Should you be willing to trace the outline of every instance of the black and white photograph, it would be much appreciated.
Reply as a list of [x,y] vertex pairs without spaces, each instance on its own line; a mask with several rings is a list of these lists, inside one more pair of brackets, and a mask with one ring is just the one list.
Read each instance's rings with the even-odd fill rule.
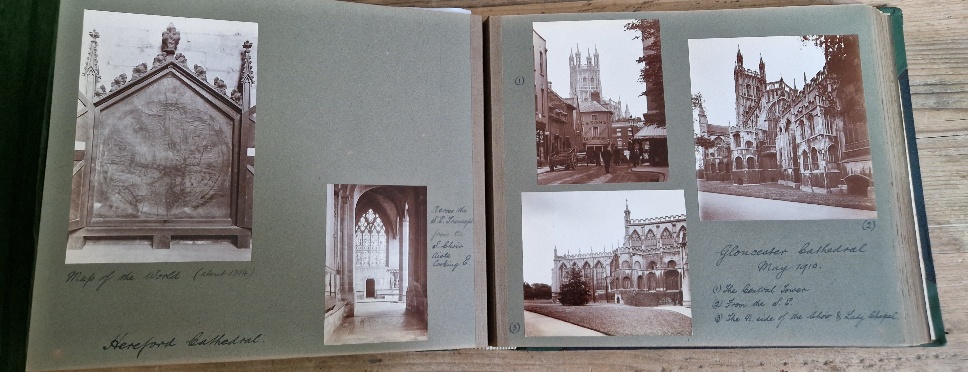
[[258,27],[257,23],[85,10],[79,70],[69,231],[66,263],[246,261],[251,260]]
[[701,220],[783,220],[872,219],[877,216],[858,39],[857,35],[808,35],[740,38],[694,39],[688,41],[700,215]]
[[535,137],[537,185],[663,182],[668,179],[669,170],[659,21],[654,19],[533,22],[533,53],[535,92]]
[[633,190],[625,191],[529,192],[522,193],[523,286],[525,335],[529,337],[564,336],[639,336],[692,335],[692,320],[685,202],[683,190]]
[[324,344],[329,345],[424,341],[428,339],[427,236],[427,186],[406,186],[331,184],[328,188],[326,229],[327,233],[325,291]]

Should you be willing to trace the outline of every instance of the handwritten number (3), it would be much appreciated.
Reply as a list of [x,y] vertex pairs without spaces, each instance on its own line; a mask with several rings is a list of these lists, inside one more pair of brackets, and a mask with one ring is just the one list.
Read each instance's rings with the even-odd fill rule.
[[509,329],[510,333],[515,334],[520,332],[521,328],[521,324],[516,322],[510,324]]
[[514,81],[514,84],[520,86],[520,85],[524,85],[525,80],[523,76],[517,76]]
[[862,223],[862,230],[869,231],[873,231],[875,228],[876,224],[876,220],[864,220]]

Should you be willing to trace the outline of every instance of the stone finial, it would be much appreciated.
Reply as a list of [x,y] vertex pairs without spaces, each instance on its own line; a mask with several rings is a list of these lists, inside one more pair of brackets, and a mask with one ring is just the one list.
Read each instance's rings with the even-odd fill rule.
[[177,48],[178,44],[180,40],[180,32],[176,30],[175,26],[171,23],[167,26],[167,30],[162,33],[162,51],[166,54],[174,54]]
[[254,73],[252,69],[251,57],[250,53],[250,49],[253,45],[250,41],[246,40],[243,44],[242,61],[242,65],[240,79],[240,84],[254,84]]
[[217,77],[215,77],[213,84],[216,90],[222,94],[225,95],[227,94],[226,91],[227,86],[223,80]]
[[145,75],[148,70],[147,64],[145,63],[141,63],[132,69],[132,73],[131,80],[134,80],[139,78]]
[[166,53],[160,53],[154,57],[151,68],[154,69],[160,67],[165,64],[166,57]]
[[112,92],[116,91],[121,88],[121,87],[127,83],[127,75],[123,73],[116,77],[111,84],[111,88],[110,92]]
[[174,57],[174,61],[179,65],[187,69],[188,69],[187,58],[181,53],[177,53]]
[[240,105],[242,105],[242,93],[237,89],[233,89],[230,96],[231,100],[236,103]]
[[201,66],[196,64],[195,66],[194,64],[194,72],[197,77],[202,80],[207,82],[207,72],[205,68]]
[[97,49],[99,34],[96,30],[92,30],[89,34],[92,40],[91,41],[85,66],[82,75],[87,76],[93,76],[95,83],[100,80]]

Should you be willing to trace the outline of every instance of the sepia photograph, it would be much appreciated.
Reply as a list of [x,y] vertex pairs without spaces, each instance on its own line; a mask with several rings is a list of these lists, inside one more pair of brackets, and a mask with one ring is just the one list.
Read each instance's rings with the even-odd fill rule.
[[745,38],[693,39],[688,41],[700,215],[701,220],[780,220],[873,219],[877,216],[859,47],[857,35],[806,35]]
[[535,92],[535,138],[537,185],[663,182],[668,179],[669,170],[659,21],[654,19],[533,22],[533,53]]
[[326,233],[324,344],[332,345],[419,341],[428,340],[427,235],[427,186],[403,186],[332,184],[328,186],[328,199],[326,207]]
[[258,27],[256,23],[85,10],[78,85],[69,230],[66,263],[183,262],[210,261],[250,261],[252,245],[252,216]]
[[692,334],[692,319],[684,190],[630,190],[626,191],[533,192],[522,193],[523,288],[525,335],[529,337],[564,336],[660,336]]

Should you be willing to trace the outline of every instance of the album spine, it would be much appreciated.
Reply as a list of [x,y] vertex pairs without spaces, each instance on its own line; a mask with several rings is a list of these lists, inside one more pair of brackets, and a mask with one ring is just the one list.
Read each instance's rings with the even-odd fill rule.
[[928,223],[924,200],[921,172],[914,119],[903,30],[903,15],[900,8],[892,7],[885,7],[879,9],[890,17],[891,29],[897,78],[900,91],[904,127],[905,131],[913,204],[918,235],[923,273],[923,279],[927,308],[931,323],[934,342],[930,344],[941,346],[945,343],[944,329],[942,321],[940,304],[938,296],[937,285],[928,229]]

